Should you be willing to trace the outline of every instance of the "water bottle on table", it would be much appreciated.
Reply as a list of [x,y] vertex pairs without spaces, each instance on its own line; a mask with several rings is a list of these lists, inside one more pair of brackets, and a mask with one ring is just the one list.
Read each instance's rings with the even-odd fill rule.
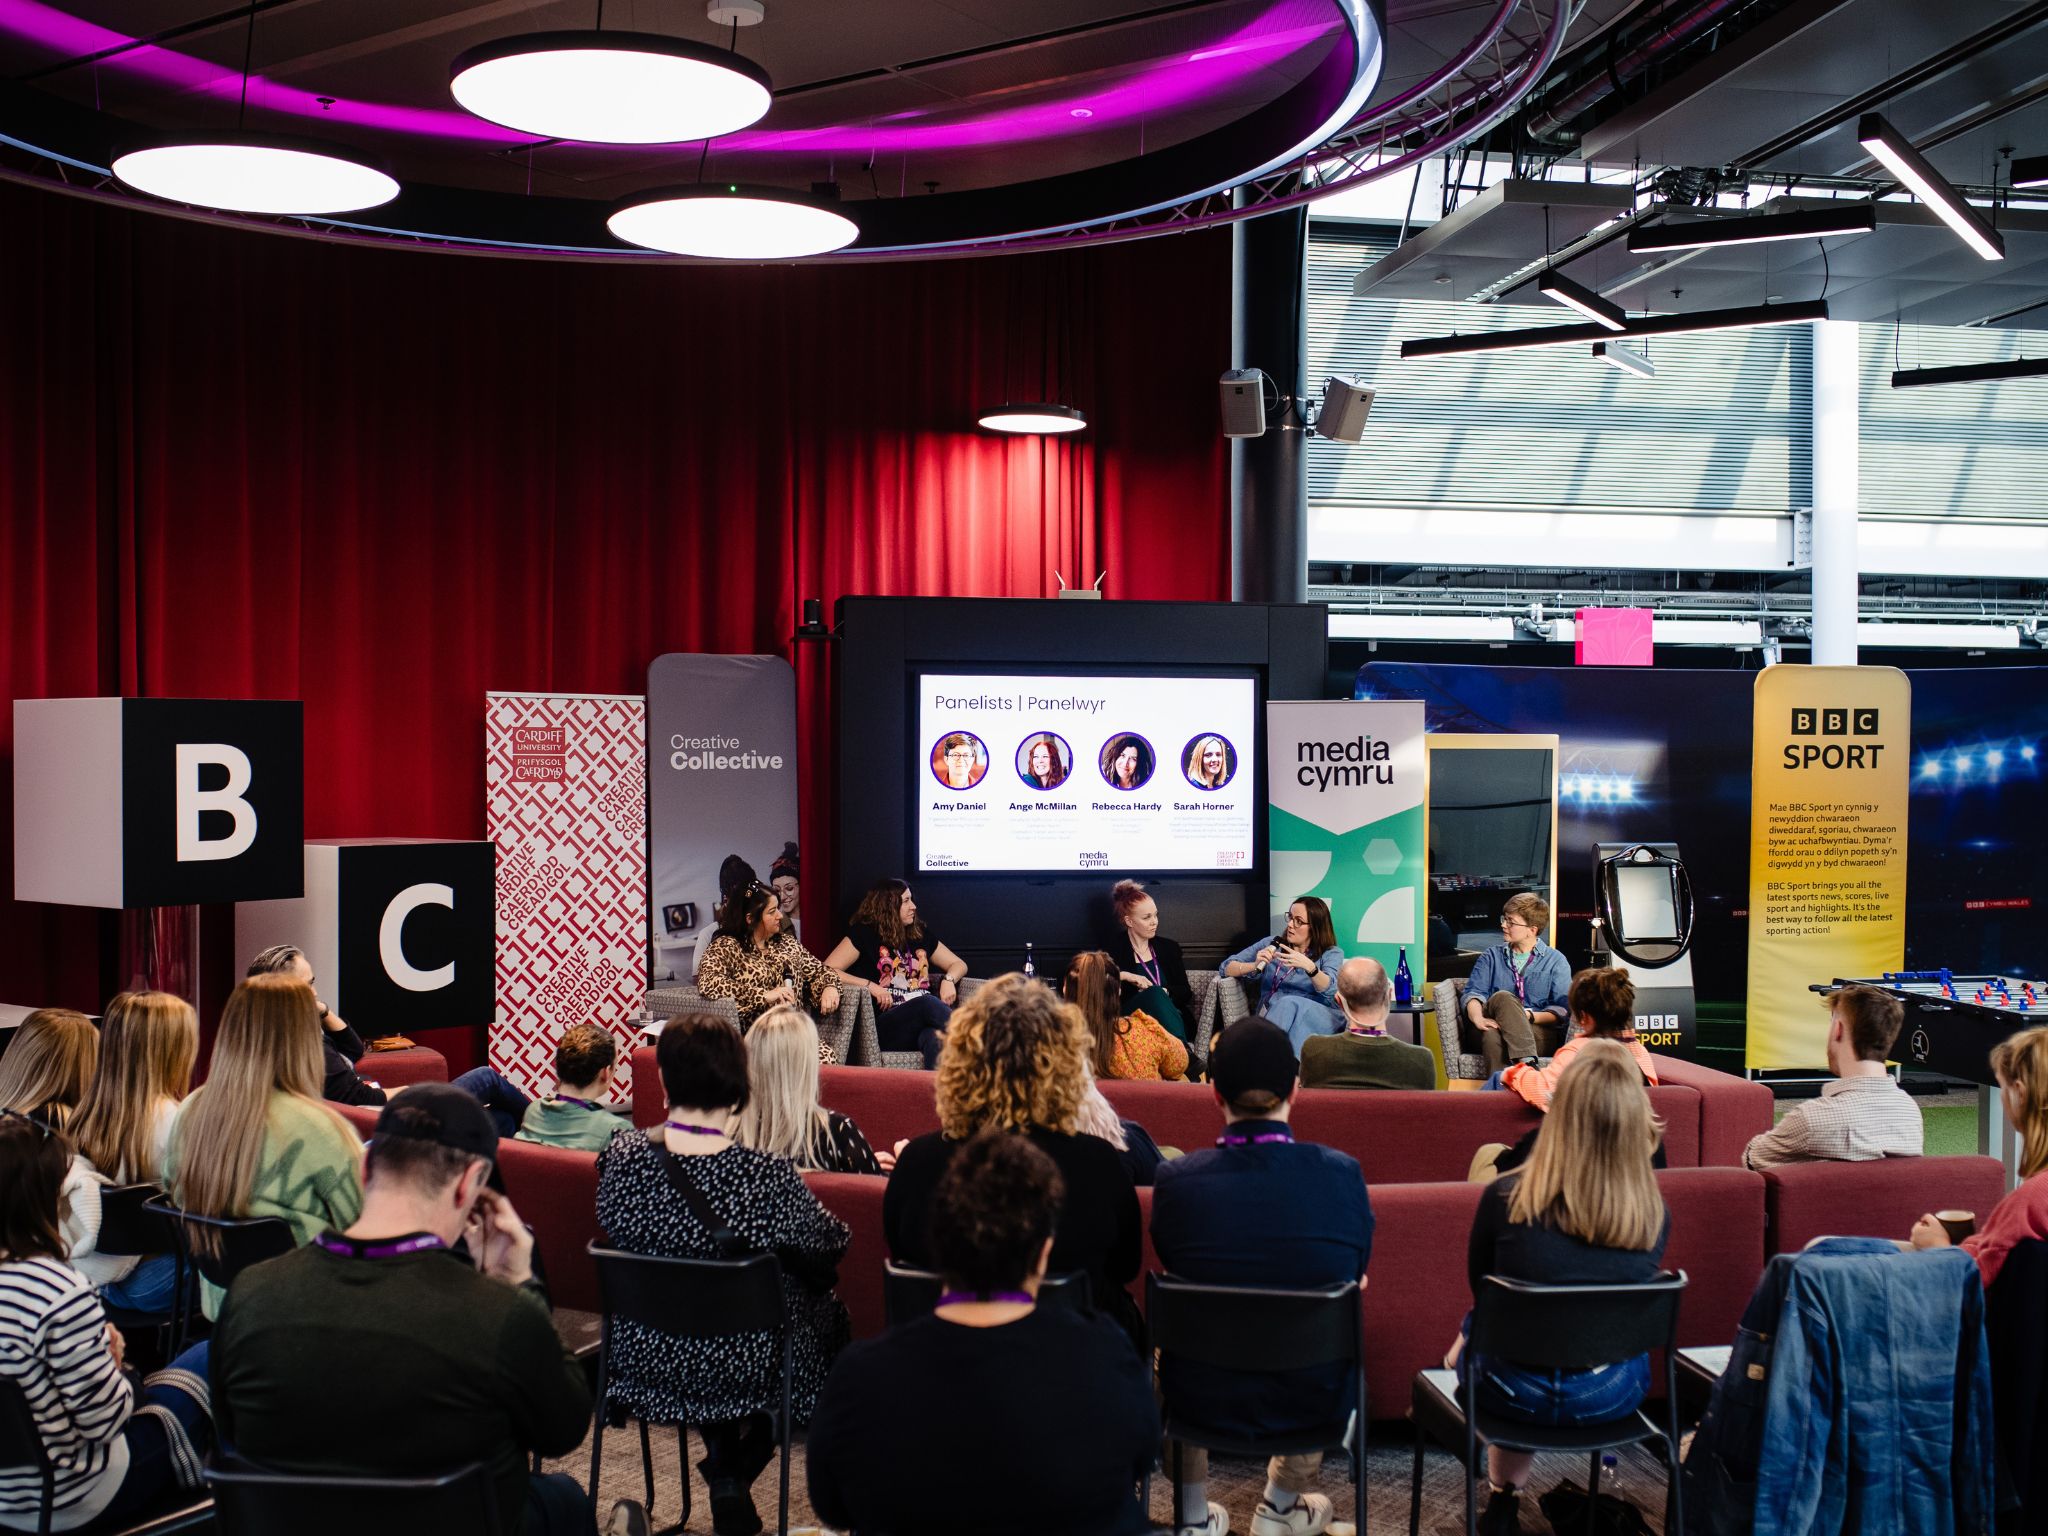
[[1404,1005],[1413,1002],[1413,980],[1406,958],[1405,945],[1399,951],[1398,964],[1393,976],[1393,995],[1395,1003]]

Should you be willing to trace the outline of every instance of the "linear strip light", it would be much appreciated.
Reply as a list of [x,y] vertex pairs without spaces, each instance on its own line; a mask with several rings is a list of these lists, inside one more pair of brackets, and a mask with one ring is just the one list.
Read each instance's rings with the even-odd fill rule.
[[1655,377],[1656,367],[1649,358],[1616,342],[1595,342],[1591,348],[1593,357],[1623,372],[1644,378]]
[[2048,188],[2048,155],[2015,158],[2010,165],[2011,186],[2017,189],[2032,188]]
[[1624,309],[1591,289],[1555,271],[1547,271],[1538,278],[1537,285],[1539,292],[1612,331],[1622,331],[1627,325],[1627,315]]
[[1979,364],[1895,371],[1891,377],[1892,388],[1900,388],[2021,378],[2048,375],[2048,357],[1997,361]]
[[1632,228],[1627,242],[1630,253],[1647,253],[1870,233],[1876,229],[1875,206],[1869,202],[1845,202],[1838,208],[1806,209],[1783,213],[1685,219]]
[[1597,324],[1576,324],[1410,339],[1401,344],[1402,359],[1454,356],[1495,351],[1567,345],[1611,339],[1682,334],[1812,322],[1830,317],[1826,300],[1814,300],[1709,310],[1686,314],[1643,316],[1630,319],[1624,330],[1616,334]]
[[2002,260],[2006,254],[2003,238],[1881,114],[1869,113],[1859,119],[1858,142],[1906,187],[1948,224],[1961,239],[1987,261]]

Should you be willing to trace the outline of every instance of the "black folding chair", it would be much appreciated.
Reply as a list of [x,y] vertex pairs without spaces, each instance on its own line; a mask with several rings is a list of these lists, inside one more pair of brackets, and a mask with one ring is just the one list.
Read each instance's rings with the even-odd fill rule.
[[[1367,1404],[1360,1288],[1356,1280],[1310,1290],[1203,1285],[1151,1271],[1146,1276],[1146,1321],[1150,1343],[1160,1359],[1163,1430],[1170,1443],[1175,1503],[1179,1497],[1182,1445],[1193,1445],[1224,1454],[1255,1456],[1288,1455],[1345,1450],[1351,1457],[1356,1529],[1367,1529]],[[1333,1418],[1294,1432],[1248,1442],[1239,1434],[1224,1431],[1200,1419],[1201,1404],[1182,1404],[1164,1387],[1164,1368],[1167,1362],[1259,1374],[1305,1370],[1320,1366],[1344,1366],[1351,1387],[1333,1407]],[[1149,1508],[1149,1467],[1142,1507]],[[1183,1513],[1176,1507],[1174,1525],[1182,1523]]]
[[[603,1314],[589,1489],[594,1502],[597,1498],[615,1322],[626,1320],[682,1340],[718,1338],[750,1333],[769,1333],[780,1340],[781,1392],[778,1426],[780,1464],[777,1536],[787,1536],[792,1438],[792,1343],[785,1319],[781,1265],[773,1253],[728,1260],[705,1260],[641,1255],[608,1249],[593,1241],[588,1248],[596,1266]],[[681,1471],[682,1513],[671,1531],[681,1531],[690,1518],[691,1496],[686,1421],[676,1423]],[[647,1421],[639,1421],[648,1510],[654,1509],[654,1483]]]
[[[1594,1530],[1602,1453],[1654,1438],[1663,1440],[1668,1481],[1665,1530],[1683,1530],[1675,1369],[1678,1316],[1687,1277],[1682,1271],[1633,1285],[1548,1286],[1488,1275],[1479,1288],[1458,1369],[1419,1371],[1412,1388],[1411,1416],[1417,1427],[1411,1495],[1410,1536],[1418,1533],[1425,1438],[1464,1449],[1467,1536],[1477,1536],[1473,1474],[1481,1444],[1528,1452],[1580,1452],[1590,1456],[1586,1530]],[[1661,1425],[1640,1409],[1614,1420],[1580,1426],[1542,1426],[1489,1414],[1475,1406],[1478,1359],[1487,1356],[1538,1369],[1586,1369],[1622,1362],[1658,1349],[1665,1351],[1665,1423]]]
[[[49,1536],[54,1513],[55,1491],[55,1466],[47,1454],[23,1390],[14,1379],[0,1375],[0,1468],[29,1468],[39,1475],[41,1486],[38,1511],[37,1536]],[[202,1494],[183,1494],[167,1499],[163,1508],[122,1529],[118,1536],[163,1536],[204,1526],[211,1521],[214,1500]]]
[[[202,1215],[177,1208],[166,1195],[143,1200],[142,1208],[169,1220],[174,1228],[180,1260],[181,1283],[175,1309],[173,1356],[185,1348],[191,1328],[191,1304],[181,1280],[184,1269],[195,1269],[205,1279],[225,1291],[241,1269],[291,1252],[297,1244],[290,1224],[278,1217],[225,1218]],[[196,1228],[212,1235],[213,1242],[199,1241]]]
[[163,1191],[152,1183],[104,1187],[100,1192],[101,1222],[95,1248],[100,1256],[150,1258],[170,1255],[176,1263],[172,1307],[160,1314],[138,1311],[102,1302],[110,1320],[127,1335],[145,1329],[159,1332],[165,1353],[175,1337],[178,1316],[177,1299],[184,1294],[185,1270],[177,1223],[164,1210],[149,1203],[163,1198]]
[[207,1465],[206,1476],[213,1489],[218,1530],[225,1536],[356,1536],[372,1530],[379,1536],[498,1536],[500,1528],[495,1490],[488,1464],[479,1461],[437,1476],[394,1477],[280,1473],[237,1461],[218,1461]]
[[[892,1326],[933,1312],[944,1289],[943,1277],[936,1273],[885,1260],[884,1297],[886,1324]],[[1075,1271],[1057,1275],[1048,1275],[1041,1284],[1037,1298],[1040,1305],[1086,1311],[1091,1303],[1088,1278],[1085,1272]]]

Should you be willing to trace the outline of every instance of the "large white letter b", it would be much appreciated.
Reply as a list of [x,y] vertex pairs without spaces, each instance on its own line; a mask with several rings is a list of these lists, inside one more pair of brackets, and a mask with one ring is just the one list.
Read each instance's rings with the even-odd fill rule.
[[[175,857],[178,862],[225,860],[237,857],[249,849],[257,835],[257,818],[254,808],[244,797],[252,782],[252,766],[246,754],[235,746],[217,743],[177,743],[175,750],[176,772],[175,797]],[[201,814],[207,811],[225,812],[233,819],[233,831],[225,838],[203,839],[200,833]],[[228,776],[226,785],[214,791],[199,788],[199,768],[210,764],[225,767]]]
[[387,974],[399,987],[416,992],[428,992],[440,990],[453,984],[456,966],[452,962],[430,971],[423,971],[411,965],[403,953],[403,930],[406,919],[414,909],[424,905],[437,905],[453,910],[454,892],[450,886],[437,883],[420,883],[409,886],[397,894],[386,908],[379,926],[379,956]]

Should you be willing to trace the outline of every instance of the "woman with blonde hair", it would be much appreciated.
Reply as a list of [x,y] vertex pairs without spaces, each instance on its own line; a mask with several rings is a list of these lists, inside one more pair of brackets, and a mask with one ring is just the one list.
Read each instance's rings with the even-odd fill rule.
[[1218,788],[1228,783],[1234,771],[1231,761],[1232,753],[1228,744],[1222,737],[1212,734],[1198,739],[1190,745],[1184,768],[1186,778],[1197,788]]
[[1182,1079],[1190,1062],[1188,1048],[1142,1009],[1120,1015],[1121,978],[1114,959],[1105,951],[1085,951],[1073,956],[1063,981],[1062,994],[1082,1012],[1091,1036],[1091,1066],[1096,1079],[1158,1081]]
[[172,1256],[103,1256],[98,1253],[102,1186],[157,1183],[180,1104],[189,1093],[198,1044],[197,1014],[186,1000],[161,990],[118,994],[108,1005],[101,1028],[98,1067],[70,1128],[79,1176],[68,1202],[64,1230],[73,1263],[109,1303],[135,1312],[154,1313],[168,1310],[174,1295],[177,1266]]
[[[1468,1244],[1468,1277],[1475,1299],[1488,1275],[1552,1285],[1643,1283],[1657,1278],[1671,1223],[1650,1162],[1663,1133],[1644,1093],[1640,1069],[1620,1042],[1597,1039],[1585,1045],[1560,1079],[1527,1164],[1489,1184],[1482,1195]],[[1527,1422],[1555,1426],[1596,1423],[1628,1415],[1641,1403],[1649,1388],[1648,1356],[1580,1370],[1537,1368],[1490,1356],[1476,1361],[1479,1399],[1485,1411]],[[1488,1447],[1491,1496],[1479,1523],[1480,1532],[1509,1533],[1519,1531],[1519,1495],[1533,1461],[1532,1455]],[[1445,1364],[1454,1367],[1465,1342],[1462,1331]]]
[[[310,986],[281,971],[249,977],[236,987],[223,1011],[207,1082],[191,1095],[178,1117],[165,1160],[164,1179],[178,1206],[197,1214],[222,1217],[278,1217],[286,1220],[300,1246],[327,1230],[349,1227],[362,1212],[362,1145],[352,1126],[321,1099],[323,1063],[318,1002]],[[216,1317],[222,1293],[208,1281],[201,1296],[206,1317]]]
[[17,1028],[14,1039],[0,1060],[0,1108],[37,1118],[53,1129],[64,1131],[86,1093],[98,1059],[99,1036],[87,1015],[69,1009],[45,1008],[30,1012]]
[[759,1017],[746,1035],[750,1097],[732,1136],[736,1144],[788,1160],[801,1170],[878,1175],[885,1167],[852,1119],[820,1105],[820,1074],[817,1030],[808,1016],[792,1006],[778,1005]]
[[[1995,1045],[1989,1059],[2002,1096],[2004,1112],[2021,1137],[2020,1183],[1994,1206],[1978,1231],[1959,1245],[1977,1261],[1986,1288],[1995,1281],[2012,1249],[2022,1240],[2048,1238],[2048,1025],[2020,1031]],[[1920,1217],[1911,1231],[1911,1244],[1917,1249],[1951,1245],[1951,1237],[1933,1214]]]
[[1079,1010],[1033,979],[1014,973],[990,980],[954,1011],[935,1077],[940,1130],[913,1139],[902,1147],[885,1193],[882,1224],[891,1252],[899,1261],[930,1269],[933,1251],[929,1225],[936,1189],[957,1150],[979,1132],[996,1128],[1024,1135],[1054,1160],[1067,1192],[1054,1236],[1052,1271],[1087,1273],[1093,1305],[1113,1316],[1137,1339],[1142,1325],[1126,1286],[1138,1273],[1141,1254],[1141,1218],[1132,1180],[1111,1142],[1083,1132],[1079,1122],[1090,1083],[1088,1026]]

